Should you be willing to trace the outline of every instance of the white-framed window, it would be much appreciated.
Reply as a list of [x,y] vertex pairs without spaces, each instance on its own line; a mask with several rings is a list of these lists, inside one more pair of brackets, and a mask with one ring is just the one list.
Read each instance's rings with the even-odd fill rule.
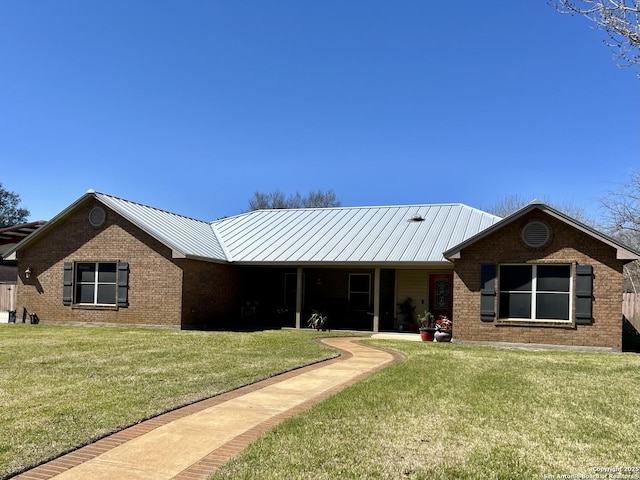
[[117,262],[77,262],[75,265],[75,281],[74,304],[89,305],[116,305],[117,301],[117,284],[118,266]]
[[349,310],[369,310],[370,306],[371,274],[355,273],[351,273],[349,276],[349,285],[348,294]]
[[571,315],[573,282],[572,281],[571,265],[565,264],[529,264],[525,265],[499,265],[499,285],[498,318],[511,320],[552,322],[570,322]]

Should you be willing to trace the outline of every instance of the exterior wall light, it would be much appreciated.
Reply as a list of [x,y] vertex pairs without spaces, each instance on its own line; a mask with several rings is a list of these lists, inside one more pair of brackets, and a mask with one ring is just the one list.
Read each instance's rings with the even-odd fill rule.
[[24,273],[27,280],[30,279],[31,275],[32,272],[30,267],[28,267],[25,271]]

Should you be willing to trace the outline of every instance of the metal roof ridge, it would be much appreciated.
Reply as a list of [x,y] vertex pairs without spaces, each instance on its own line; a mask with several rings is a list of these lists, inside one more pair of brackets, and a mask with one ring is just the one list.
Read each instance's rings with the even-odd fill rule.
[[288,208],[258,209],[240,213],[232,216],[219,218],[209,223],[222,222],[229,219],[245,216],[262,212],[288,212],[303,211],[307,212],[312,211],[347,210],[373,209],[400,208],[415,208],[450,206],[457,206],[471,209],[487,215],[492,215],[492,214],[460,202],[445,202],[441,203],[425,203],[403,204],[371,205],[347,206],[323,207],[306,207]]
[[223,240],[215,225],[213,223],[209,225],[211,229],[222,250],[224,255],[227,262],[231,263],[234,261],[233,257],[227,248],[226,244]]
[[206,221],[185,215],[173,212],[163,209],[127,199],[113,195],[91,190],[86,193],[94,194],[96,197],[100,196],[119,201],[125,202],[129,204],[135,205],[174,216],[194,221],[199,223],[210,224],[211,222]]

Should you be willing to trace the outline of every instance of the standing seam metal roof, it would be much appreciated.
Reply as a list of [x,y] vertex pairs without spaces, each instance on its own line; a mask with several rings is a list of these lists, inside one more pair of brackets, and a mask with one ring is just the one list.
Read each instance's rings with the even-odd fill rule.
[[501,218],[461,204],[418,205],[367,207],[319,208],[280,210],[257,210],[209,223],[91,190],[44,226],[14,247],[5,258],[55,224],[88,198],[93,197],[172,249],[176,256],[220,262],[236,262],[244,264],[438,264],[447,263],[443,253],[497,223]]
[[[442,204],[372,207],[353,207],[312,209],[268,210],[254,211],[213,222],[214,227],[227,251],[234,261],[244,263],[412,263],[446,263],[442,254],[446,249],[463,241],[497,222],[500,218],[462,204]],[[424,221],[412,221],[418,214]]]
[[118,213],[172,249],[187,257],[199,258],[223,261],[227,260],[225,253],[210,223],[183,216],[108,195],[95,192],[95,196],[98,200]]

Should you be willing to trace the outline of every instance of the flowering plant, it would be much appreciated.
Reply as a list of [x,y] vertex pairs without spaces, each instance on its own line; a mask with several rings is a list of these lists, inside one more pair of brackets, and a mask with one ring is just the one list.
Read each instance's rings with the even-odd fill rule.
[[452,321],[445,315],[439,315],[439,316],[435,323],[435,327],[437,331],[450,332],[452,331]]
[[327,317],[326,315],[322,315],[320,312],[314,311],[313,312],[308,320],[308,324],[309,328],[313,328],[317,330],[323,329],[323,331],[326,329]]

